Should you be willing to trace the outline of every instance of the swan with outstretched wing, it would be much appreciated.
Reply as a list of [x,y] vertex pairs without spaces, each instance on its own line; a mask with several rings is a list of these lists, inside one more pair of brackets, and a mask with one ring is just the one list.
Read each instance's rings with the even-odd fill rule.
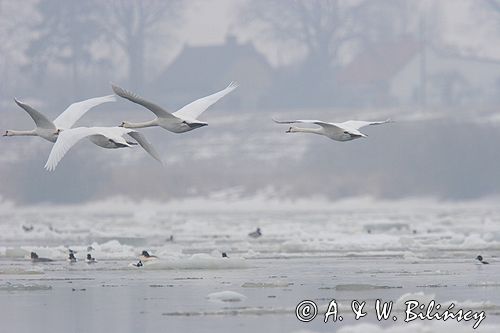
[[142,128],[154,126],[159,126],[169,131],[176,133],[183,133],[204,126],[209,125],[205,122],[199,121],[198,117],[211,106],[238,87],[237,82],[231,82],[228,87],[218,92],[191,102],[177,111],[172,113],[157,105],[141,97],[136,94],[112,84],[112,89],[117,95],[142,106],[148,109],[156,115],[156,118],[150,121],[133,123],[125,121],[119,126],[126,128]]
[[382,121],[375,121],[371,122],[367,121],[361,121],[351,120],[340,123],[331,123],[318,120],[279,120],[273,119],[273,121],[279,124],[291,124],[300,123],[317,125],[320,127],[312,128],[308,128],[292,126],[285,132],[290,133],[294,133],[298,132],[311,133],[325,136],[336,141],[348,141],[367,136],[359,131],[363,126],[376,125],[393,122],[389,119]]
[[[45,166],[48,171],[53,171],[64,156],[76,143],[85,138],[102,147],[112,149],[130,147],[134,146],[138,144],[156,160],[163,164],[162,160],[154,148],[142,134],[132,129],[128,129],[119,127],[79,127],[61,131],[59,136],[51,151]],[[137,142],[132,142],[125,139],[125,134],[131,137]]]
[[49,120],[46,116],[29,105],[18,100],[14,99],[17,105],[28,113],[35,123],[36,127],[32,130],[19,131],[15,130],[7,130],[3,136],[38,136],[52,142],[56,141],[58,136],[61,131],[71,128],[84,114],[92,108],[103,103],[116,101],[115,94],[106,96],[93,98],[78,102],[72,104],[53,121]]

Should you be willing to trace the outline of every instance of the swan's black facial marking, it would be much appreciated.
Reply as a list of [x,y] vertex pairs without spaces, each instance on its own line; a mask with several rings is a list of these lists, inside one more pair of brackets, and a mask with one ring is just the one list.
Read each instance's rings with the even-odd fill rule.
[[188,127],[189,125],[189,128],[194,129],[199,128],[201,127],[209,125],[205,123],[188,123],[184,122]]

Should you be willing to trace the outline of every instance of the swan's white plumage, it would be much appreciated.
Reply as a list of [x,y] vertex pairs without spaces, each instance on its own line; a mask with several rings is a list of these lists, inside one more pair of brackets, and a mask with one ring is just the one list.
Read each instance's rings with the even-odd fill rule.
[[122,88],[112,84],[112,88],[115,93],[119,96],[137,104],[141,105],[153,112],[158,118],[167,118],[178,119],[173,114],[159,106],[149,101],[134,93]]
[[391,122],[391,120],[377,121],[370,122],[364,121],[351,120],[341,123],[330,123],[317,120],[284,120],[282,121],[273,119],[274,122],[281,124],[285,124],[302,123],[319,125],[322,128],[314,129],[291,127],[288,132],[306,132],[323,135],[337,141],[349,141],[361,137],[365,137],[367,136],[359,131],[360,128],[370,125],[376,125]]
[[238,87],[238,83],[233,81],[224,89],[220,91],[205,97],[201,98],[190,103],[183,107],[179,110],[173,113],[174,115],[183,119],[196,119],[205,111],[223,97]]
[[54,125],[59,129],[67,129],[72,127],[87,111],[96,106],[108,102],[112,102],[116,101],[116,95],[109,95],[107,96],[98,97],[85,100],[71,104],[70,106],[53,121]]
[[389,119],[382,121],[372,121],[374,122],[364,121],[351,120],[337,124],[341,126],[341,127],[351,129],[358,130],[363,127],[371,125],[376,125],[383,124],[391,122],[391,121],[392,120]]
[[68,129],[61,132],[51,151],[45,166],[48,171],[53,171],[64,156],[77,142],[85,138],[93,136],[101,136],[113,141],[124,146],[130,146],[123,137],[123,135],[128,134],[136,140],[152,157],[161,162],[161,159],[151,144],[139,133],[133,130],[119,127],[77,127],[79,128]]
[[[29,105],[18,100],[14,99],[17,105],[19,106],[28,113],[35,123],[36,127],[33,131],[31,135],[39,136],[49,141],[56,142],[59,130],[64,130],[72,127],[77,120],[81,118],[84,114],[92,108],[100,104],[107,102],[116,101],[116,98],[113,94],[108,96],[98,97],[71,104],[70,106],[53,121],[49,120],[46,116]],[[13,133],[9,136],[21,135],[19,131],[6,131]]]
[[273,120],[273,121],[279,124],[289,124],[298,123],[315,124],[325,128],[331,128],[337,130],[343,131],[343,128],[339,127],[338,125],[334,123],[330,123],[318,120],[287,120],[281,121],[274,119]]
[[27,104],[20,101],[15,98],[14,99],[16,104],[23,109],[28,113],[35,123],[36,126],[43,129],[47,129],[56,130],[56,128],[52,121],[51,121],[44,115]]
[[144,149],[154,158],[159,162],[163,164],[163,162],[161,158],[154,148],[149,142],[140,132],[132,130],[129,129],[128,133],[126,133],[130,136]]
[[176,112],[172,113],[153,103],[131,92],[112,84],[113,91],[118,95],[130,101],[138,104],[152,111],[158,117],[150,121],[133,123],[124,121],[121,126],[128,128],[141,128],[153,126],[159,126],[169,131],[176,133],[183,133],[207,125],[207,124],[196,119],[199,116],[212,105],[237,87],[238,83],[232,82],[229,86],[218,92],[208,96],[199,99],[185,106]]

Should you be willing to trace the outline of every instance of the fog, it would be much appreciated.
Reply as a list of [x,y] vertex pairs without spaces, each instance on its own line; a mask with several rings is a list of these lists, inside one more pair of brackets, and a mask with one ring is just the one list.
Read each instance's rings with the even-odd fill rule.
[[[33,120],[12,101],[16,96],[53,119],[74,101],[111,94],[111,81],[173,111],[196,99],[225,88],[233,80],[241,85],[200,117],[210,125],[184,134],[173,134],[157,127],[142,130],[167,163],[162,167],[141,149],[104,150],[85,141],[73,147],[52,174],[43,167],[53,144],[38,137],[0,137],[0,199],[20,204],[41,203],[80,203],[118,196],[138,200],[167,200],[195,197],[250,197],[263,194],[280,200],[319,196],[334,199],[362,196],[387,199],[429,197],[451,200],[475,199],[500,195],[500,159],[497,146],[500,141],[500,1],[449,0],[258,1],[134,1],[0,0],[0,130],[34,128]],[[393,119],[394,123],[362,129],[369,137],[344,143],[309,134],[285,134],[286,126],[273,123],[272,119],[319,119],[336,123],[351,119],[374,120]],[[77,126],[116,126],[123,120],[142,121],[153,119],[152,112],[118,97],[118,101],[99,106],[86,113]]]

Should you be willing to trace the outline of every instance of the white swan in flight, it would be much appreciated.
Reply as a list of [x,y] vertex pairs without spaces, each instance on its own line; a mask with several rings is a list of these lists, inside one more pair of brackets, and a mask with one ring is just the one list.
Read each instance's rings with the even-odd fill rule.
[[[80,127],[76,128],[68,129],[60,132],[56,142],[53,146],[45,166],[48,171],[53,171],[64,156],[77,142],[85,138],[102,147],[111,149],[118,148],[131,147],[138,144],[144,148],[151,156],[163,164],[161,158],[153,147],[142,134],[132,129],[128,129],[119,127]],[[131,136],[138,143],[127,141],[124,137],[125,133]]]
[[53,121],[51,121],[44,115],[30,106],[16,99],[14,99],[17,105],[24,109],[35,122],[36,128],[32,130],[25,131],[7,130],[3,136],[38,136],[55,143],[60,131],[71,128],[84,114],[92,108],[103,103],[116,101],[115,94],[106,96],[93,98],[71,104],[70,106]]
[[157,117],[150,121],[135,123],[125,121],[119,126],[127,128],[141,128],[155,126],[159,126],[169,131],[176,133],[182,133],[204,126],[208,124],[197,119],[203,112],[223,97],[238,87],[237,82],[231,82],[228,87],[216,93],[199,99],[192,102],[173,113],[169,112],[157,105],[131,92],[112,84],[113,91],[118,95],[135,103],[139,104],[153,112]]
[[382,121],[372,121],[374,122],[351,120],[340,123],[330,123],[317,120],[299,120],[281,121],[273,119],[273,121],[279,124],[286,124],[301,123],[318,125],[321,127],[313,128],[304,128],[292,126],[285,132],[289,133],[302,132],[323,135],[331,139],[338,141],[348,141],[367,136],[359,131],[360,128],[370,125],[378,125],[393,122],[389,119]]

